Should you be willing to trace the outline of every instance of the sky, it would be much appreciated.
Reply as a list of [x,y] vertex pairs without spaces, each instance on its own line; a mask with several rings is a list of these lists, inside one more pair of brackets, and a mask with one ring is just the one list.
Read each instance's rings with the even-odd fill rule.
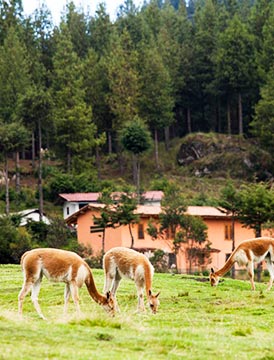
[[[23,7],[25,15],[31,15],[34,11],[36,9],[43,3],[45,3],[51,12],[52,14],[54,24],[58,25],[62,12],[65,8],[66,4],[70,2],[70,0],[22,0]],[[104,2],[106,5],[106,11],[110,16],[112,20],[114,20],[119,6],[124,3],[124,0],[72,0],[77,8],[81,6],[84,10],[85,13],[88,13],[93,16],[98,5],[100,3]],[[143,0],[134,0],[135,5],[139,6],[143,4]]]

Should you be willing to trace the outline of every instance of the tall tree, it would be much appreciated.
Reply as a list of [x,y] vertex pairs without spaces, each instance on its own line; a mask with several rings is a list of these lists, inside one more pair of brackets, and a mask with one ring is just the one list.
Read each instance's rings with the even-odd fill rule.
[[131,39],[128,32],[125,29],[120,36],[115,36],[112,43],[111,50],[106,59],[108,80],[109,82],[110,92],[108,95],[108,103],[114,116],[112,125],[112,129],[117,135],[117,131],[121,130],[125,123],[131,120],[138,112],[137,101],[139,94],[139,85],[137,67],[137,52],[133,47]]
[[235,15],[224,32],[220,34],[219,39],[218,48],[216,56],[217,75],[221,90],[224,90],[226,94],[227,104],[227,131],[230,135],[232,131],[231,114],[231,105],[233,96],[236,96],[238,124],[236,128],[238,133],[242,135],[244,130],[243,125],[243,105],[242,101],[244,93],[247,93],[253,83],[256,72],[253,47],[253,37],[248,33],[247,26]]
[[75,5],[72,1],[67,4],[66,9],[65,15],[63,19],[66,23],[68,27],[70,33],[71,39],[73,45],[73,49],[81,59],[87,54],[89,38],[88,40],[88,27],[87,20],[83,11],[77,10]]
[[[26,48],[23,42],[21,43],[18,33],[15,27],[9,27],[3,46],[0,47],[0,119],[9,124],[18,119],[18,106],[20,99],[30,86],[31,85],[30,68],[30,63]],[[20,192],[20,170],[19,172],[20,165],[19,152],[17,147],[13,147],[16,155],[16,179],[17,191]]]
[[85,166],[85,157],[91,155],[91,150],[94,145],[94,135],[96,131],[96,127],[92,120],[91,108],[86,105],[85,100],[85,93],[83,85],[83,80],[82,65],[77,55],[74,51],[69,32],[66,24],[61,23],[59,32],[55,34],[56,40],[56,51],[53,60],[54,69],[52,75],[52,95],[54,99],[53,109],[53,113],[56,129],[56,149],[61,156],[66,159],[66,167],[69,172],[80,167]]
[[[140,196],[140,155],[150,148],[151,142],[150,133],[141,119],[137,116],[135,116],[132,121],[125,126],[121,132],[120,136],[121,142],[124,148],[128,151],[132,153],[134,157],[134,165],[136,162],[136,170],[134,173],[134,179],[136,179],[136,183],[138,202],[139,204]],[[135,165],[133,169],[135,170]]]
[[257,136],[260,142],[262,147],[266,149],[272,154],[274,150],[274,101],[273,97],[274,85],[274,67],[269,72],[265,85],[261,89],[261,98],[255,107],[255,115],[253,120],[250,125],[252,133]]
[[6,209],[6,213],[8,216],[10,211],[9,190],[9,175],[8,160],[8,156],[15,151],[19,151],[26,145],[29,138],[26,128],[22,125],[18,123],[13,122],[11,123],[0,123],[0,153],[2,153],[4,158],[4,166],[5,188],[5,197]]
[[173,120],[173,115],[174,99],[172,96],[172,88],[171,79],[168,71],[163,62],[163,60],[155,44],[153,42],[149,47],[144,50],[142,61],[143,67],[141,75],[141,85],[140,108],[140,114],[143,119],[145,119],[154,135],[154,147],[156,168],[159,168],[159,163],[158,142],[159,132],[164,130],[166,127],[170,126]]
[[4,0],[0,0],[0,45],[2,45],[8,33],[10,28],[15,28],[21,23],[22,19],[22,14],[23,10],[22,5],[22,0],[10,0],[8,1]]
[[216,116],[216,103],[216,93],[213,81],[214,79],[214,55],[216,50],[218,27],[218,12],[217,8],[212,0],[206,0],[203,6],[198,6],[195,12],[194,33],[194,48],[193,63],[195,82],[192,83],[192,87],[194,88],[194,92],[199,104],[195,115],[196,121],[196,130],[200,130],[204,131],[215,130],[217,121]]

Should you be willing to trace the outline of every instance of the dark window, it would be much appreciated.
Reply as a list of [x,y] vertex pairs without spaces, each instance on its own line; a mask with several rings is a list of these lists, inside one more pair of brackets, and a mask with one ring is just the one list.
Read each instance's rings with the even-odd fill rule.
[[67,215],[69,215],[69,207],[66,208]]
[[138,239],[144,239],[144,228],[143,224],[138,224]]
[[226,254],[225,261],[227,261],[231,254],[229,253],[230,254]]
[[225,230],[224,228],[225,232],[225,240],[232,240],[232,226],[231,224],[227,225],[229,224],[225,225]]

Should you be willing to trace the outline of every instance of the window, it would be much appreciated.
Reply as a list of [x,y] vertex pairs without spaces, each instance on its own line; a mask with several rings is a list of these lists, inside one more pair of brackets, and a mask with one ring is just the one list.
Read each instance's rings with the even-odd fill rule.
[[230,224],[226,224],[225,227],[225,240],[232,240],[232,225]]
[[66,207],[66,212],[68,216],[69,214],[69,207]]
[[225,256],[225,261],[227,261],[231,254],[229,253],[228,252]]
[[138,226],[138,239],[144,239],[144,225],[139,223]]
[[165,231],[166,231],[166,238],[167,240],[172,239],[176,238],[175,237],[176,232],[174,228],[175,227],[170,227],[172,226],[168,227]]

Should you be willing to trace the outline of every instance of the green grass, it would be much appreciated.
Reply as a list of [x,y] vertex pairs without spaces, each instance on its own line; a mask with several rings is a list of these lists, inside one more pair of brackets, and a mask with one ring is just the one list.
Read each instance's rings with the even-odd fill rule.
[[[124,359],[158,359],[235,359],[239,360],[246,359],[274,359],[273,331],[274,327],[274,290],[266,292],[266,284],[258,284],[255,292],[250,292],[250,282],[226,279],[216,288],[211,288],[208,282],[198,281],[194,278],[180,275],[154,274],[154,291],[161,291],[159,312],[155,315],[149,313],[139,314],[135,312],[137,303],[134,283],[126,280],[122,281],[118,291],[118,299],[122,313],[111,319],[89,296],[85,288],[80,290],[82,316],[78,320],[75,314],[73,303],[70,303],[68,318],[63,318],[63,298],[64,284],[50,283],[44,278],[39,298],[42,310],[48,321],[41,320],[34,309],[29,296],[25,299],[23,320],[17,316],[17,298],[22,282],[22,275],[19,265],[0,265],[0,359]],[[103,286],[103,271],[93,270],[94,277],[99,291]]]

